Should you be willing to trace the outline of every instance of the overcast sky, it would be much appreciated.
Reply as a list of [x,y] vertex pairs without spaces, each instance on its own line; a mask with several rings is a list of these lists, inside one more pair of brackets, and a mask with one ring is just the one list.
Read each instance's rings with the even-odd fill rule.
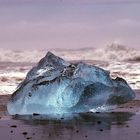
[[62,48],[70,48],[93,47],[103,47],[114,42],[120,43],[130,47],[140,48],[140,0],[0,0],[0,47],[7,49],[29,49]]

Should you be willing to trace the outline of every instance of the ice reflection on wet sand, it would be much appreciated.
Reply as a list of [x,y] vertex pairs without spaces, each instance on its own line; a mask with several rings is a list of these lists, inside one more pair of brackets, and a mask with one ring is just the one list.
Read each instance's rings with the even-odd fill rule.
[[33,116],[17,116],[19,115],[14,116],[13,115],[11,119],[2,118],[0,121],[0,137],[6,140],[23,140],[27,139],[40,140],[47,140],[45,139],[54,140],[75,140],[92,139],[117,140],[124,140],[122,139],[131,140],[133,139],[138,140],[140,137],[140,127],[138,122],[140,121],[140,116],[132,113],[123,112],[117,113],[119,112],[104,113],[100,113],[96,112],[98,113],[84,113],[76,115],[76,113],[71,119],[64,115],[56,119],[49,119],[49,116],[41,116],[37,114]]

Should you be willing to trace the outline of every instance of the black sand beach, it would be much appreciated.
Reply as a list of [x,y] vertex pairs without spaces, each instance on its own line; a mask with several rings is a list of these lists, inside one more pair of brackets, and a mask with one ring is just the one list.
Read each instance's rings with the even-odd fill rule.
[[102,140],[100,139],[109,140],[133,140],[131,139],[139,140],[140,138],[140,127],[139,123],[140,119],[140,91],[136,91],[136,99],[128,103],[124,104],[120,106],[116,109],[109,113],[98,113],[100,112],[92,113],[83,113],[76,115],[72,118],[68,119],[64,116],[56,120],[54,119],[49,119],[49,117],[36,114],[35,114],[31,116],[10,116],[7,111],[6,109],[6,105],[10,97],[10,95],[1,95],[0,98],[0,139],[7,140],[31,140],[29,139],[36,140],[48,140],[46,139],[53,140],[94,140],[92,139],[98,140],[96,139]]
[[[140,48],[140,0],[0,0],[0,140],[140,140]],[[52,115],[39,115],[43,113]],[[7,107],[8,100],[11,100]],[[121,103],[126,104],[117,105]]]

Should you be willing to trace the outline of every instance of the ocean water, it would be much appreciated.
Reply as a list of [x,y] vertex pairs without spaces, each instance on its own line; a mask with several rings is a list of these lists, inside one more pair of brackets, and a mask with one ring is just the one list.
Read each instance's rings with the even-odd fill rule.
[[7,94],[11,94],[15,91],[17,86],[25,77],[28,71],[43,57],[44,57],[48,50],[68,61],[74,62],[81,61],[82,61],[89,64],[98,66],[106,70],[110,71],[110,76],[113,78],[117,77],[121,77],[125,79],[131,87],[135,90],[140,89],[140,50],[131,49],[121,45],[115,44],[110,45],[104,48],[83,48],[71,50],[72,49],[57,49],[45,50],[23,51],[17,51],[0,49],[0,95]]

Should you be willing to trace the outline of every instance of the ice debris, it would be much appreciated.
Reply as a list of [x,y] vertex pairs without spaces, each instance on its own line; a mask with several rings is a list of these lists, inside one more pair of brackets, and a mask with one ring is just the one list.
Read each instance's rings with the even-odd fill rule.
[[121,78],[111,79],[108,71],[107,71],[95,66],[86,64],[81,62],[74,64],[67,62],[61,58],[56,56],[49,51],[46,56],[40,60],[38,64],[29,71],[24,81],[19,85],[17,89],[13,94],[7,106],[8,112],[11,114],[31,114],[35,113],[42,114],[51,114],[71,113],[87,112],[93,110],[97,108],[102,108],[102,106],[108,106],[115,105],[127,102],[135,98],[135,92],[131,89],[125,80]]

